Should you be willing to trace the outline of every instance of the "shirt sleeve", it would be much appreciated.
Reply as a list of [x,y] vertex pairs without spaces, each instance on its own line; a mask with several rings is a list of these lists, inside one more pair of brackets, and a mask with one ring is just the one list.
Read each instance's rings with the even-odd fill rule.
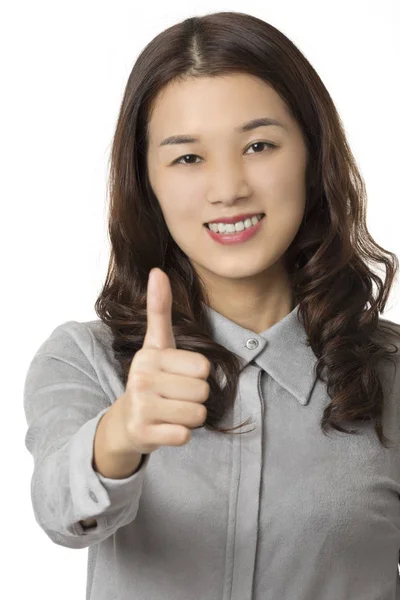
[[[25,446],[32,455],[34,463],[31,481],[31,501],[36,521],[54,543],[71,548],[84,548],[108,538],[119,528],[133,521],[137,514],[145,471],[150,455],[146,455],[138,471],[126,479],[109,479],[96,472],[92,466],[94,439],[98,423],[111,404],[99,382],[93,362],[93,337],[84,324],[74,321],[68,321],[55,329],[37,351],[30,363],[24,383],[24,408],[28,428],[25,438]],[[98,526],[83,528],[79,521],[95,517]]]

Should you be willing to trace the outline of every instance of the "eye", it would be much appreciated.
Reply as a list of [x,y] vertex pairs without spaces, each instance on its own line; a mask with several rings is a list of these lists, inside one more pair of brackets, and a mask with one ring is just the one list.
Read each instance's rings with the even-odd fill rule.
[[175,160],[172,164],[196,164],[194,163],[182,163],[181,161],[182,159],[186,159],[188,157],[195,157],[198,155],[192,154],[187,154]]
[[[250,148],[256,146],[269,146],[267,147],[271,148],[275,147],[275,145],[267,142],[255,142],[248,147]],[[261,153],[259,152],[254,152],[257,153]]]
[[[181,163],[182,159],[185,159],[189,157],[198,157],[198,155],[192,154],[187,154],[182,156],[175,160],[172,164],[183,164],[188,165],[197,164],[193,162],[192,162],[186,163],[188,162],[182,162]],[[272,149],[276,147],[274,144],[266,142],[255,142],[248,147],[250,148],[256,146],[266,146]],[[257,152],[253,152],[253,154],[260,153],[262,153],[259,151]]]

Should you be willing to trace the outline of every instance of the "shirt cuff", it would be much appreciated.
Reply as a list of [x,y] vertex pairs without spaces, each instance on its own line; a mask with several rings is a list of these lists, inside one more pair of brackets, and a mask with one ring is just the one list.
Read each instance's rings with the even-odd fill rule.
[[[133,520],[137,513],[146,468],[151,454],[144,455],[143,462],[135,473],[125,479],[114,479],[105,477],[94,470],[92,465],[95,434],[100,420],[109,407],[99,412],[96,417],[86,422],[74,435],[70,441],[69,455],[70,489],[74,518],[70,524],[73,532],[79,535],[87,535],[91,530],[98,533],[102,530],[111,528],[115,529]],[[97,527],[93,529],[84,529],[79,522],[88,518],[95,518],[97,522]]]

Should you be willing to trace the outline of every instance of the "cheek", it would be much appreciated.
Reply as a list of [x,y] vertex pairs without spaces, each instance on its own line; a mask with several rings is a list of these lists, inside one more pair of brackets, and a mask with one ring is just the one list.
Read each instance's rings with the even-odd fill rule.
[[272,170],[265,175],[261,184],[266,196],[273,204],[282,205],[301,202],[306,190],[305,173],[292,166],[287,165],[282,169]]
[[267,221],[267,235],[285,244],[293,239],[297,232],[301,224],[305,209],[305,194],[292,197],[281,198],[281,200],[268,206],[266,211]]
[[186,185],[171,183],[167,184],[166,181],[158,197],[161,208],[167,220],[171,222],[171,225],[184,223],[190,226],[195,225],[198,220],[201,223],[201,217],[204,210],[204,195],[197,190],[190,186],[190,184]]
[[159,201],[162,212],[168,228],[174,238],[176,237],[183,239],[189,235],[193,236],[193,229],[201,229],[203,223],[201,210],[191,198],[186,193],[183,197],[175,193],[174,197],[164,198]]

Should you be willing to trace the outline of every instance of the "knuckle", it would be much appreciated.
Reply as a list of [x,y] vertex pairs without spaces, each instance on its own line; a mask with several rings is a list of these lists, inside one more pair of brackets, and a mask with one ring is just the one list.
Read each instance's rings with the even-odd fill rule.
[[179,437],[179,445],[183,445],[187,443],[191,438],[191,433],[189,429],[185,428],[184,428],[180,434]]
[[211,364],[209,360],[204,356],[202,354],[202,359],[200,365],[201,371],[203,375],[204,376],[208,376],[210,372]]
[[207,408],[203,405],[198,405],[197,409],[197,420],[201,422],[202,423],[204,422],[207,416]]
[[135,354],[131,363],[135,365],[135,369],[141,370],[142,368],[145,372],[150,367],[152,368],[154,364],[157,364],[159,357],[159,350],[154,348],[140,348]]
[[140,371],[134,371],[131,376],[130,383],[135,390],[142,391],[148,389],[152,383],[153,377],[148,373]]
[[[174,348],[164,348],[156,350],[158,351],[157,359],[158,364],[164,368],[169,366],[177,360],[179,360],[181,351]],[[156,358],[153,359],[156,360]]]
[[203,381],[199,383],[203,384],[201,385],[202,399],[205,400],[208,398],[210,390],[210,387],[208,383],[209,382]]
[[171,358],[175,358],[176,356],[177,351],[175,348],[171,348],[167,347],[169,348],[164,348],[160,350],[163,356],[167,357],[168,359]]

